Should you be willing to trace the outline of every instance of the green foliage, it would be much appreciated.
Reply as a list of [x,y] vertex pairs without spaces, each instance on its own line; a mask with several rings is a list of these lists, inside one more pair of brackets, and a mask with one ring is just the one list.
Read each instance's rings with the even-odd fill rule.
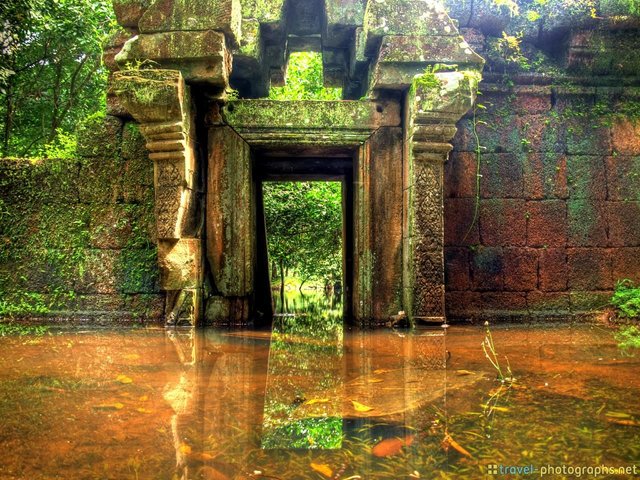
[[632,349],[640,349],[640,328],[634,325],[627,325],[629,326],[624,326],[616,333],[615,337],[619,347],[624,351],[628,351]]
[[341,241],[342,227],[341,184],[336,182],[268,182],[263,184],[265,216],[270,259],[277,264],[279,269],[293,269],[305,280],[315,279],[333,281],[340,279],[342,256]]
[[492,38],[487,41],[488,45],[487,54],[495,63],[503,65],[507,69],[517,69],[526,71],[531,68],[528,60],[522,51],[521,47],[522,37],[522,33],[511,35],[503,31],[501,38]]
[[22,325],[9,322],[7,323],[0,323],[0,337],[9,336],[24,336],[28,335],[35,336],[42,336],[50,330],[47,326],[38,326]]
[[275,100],[340,100],[342,97],[342,89],[338,88],[328,88],[323,86],[323,78],[322,57],[320,53],[310,52],[293,52],[290,56],[287,71],[286,84],[282,87],[272,87],[270,90],[269,98]]
[[640,318],[640,285],[635,285],[630,279],[624,279],[617,282],[611,302],[615,309],[619,317],[626,318]]
[[52,153],[67,153],[76,124],[90,113],[104,109],[107,71],[101,64],[102,45],[116,25],[110,0],[5,0],[2,5],[0,19],[3,23],[3,32],[0,36],[0,45],[3,54],[0,59],[0,128],[2,135],[0,146],[2,156],[43,156]]

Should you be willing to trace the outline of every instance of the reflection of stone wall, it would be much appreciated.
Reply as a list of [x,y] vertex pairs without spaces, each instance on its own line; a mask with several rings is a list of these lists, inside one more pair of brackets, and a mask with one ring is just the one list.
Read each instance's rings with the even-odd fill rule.
[[164,296],[159,294],[153,206],[153,169],[137,126],[132,123],[123,123],[115,117],[91,119],[80,128],[80,144],[77,157],[69,160],[48,159],[35,161],[7,159],[0,161],[0,314],[7,316],[64,317],[77,321],[86,320],[92,323],[122,321],[159,320],[164,310]]
[[[637,26],[623,30],[567,33],[566,49],[543,61],[529,72],[518,71],[516,66],[506,67],[494,61],[488,64],[484,78],[481,84],[479,101],[488,108],[478,111],[477,134],[484,153],[480,156],[480,186],[477,222],[473,223],[476,189],[477,154],[471,114],[459,122],[452,155],[446,166],[445,183],[446,298],[449,316],[463,318],[491,315],[506,317],[527,315],[542,316],[577,315],[606,306],[616,281],[625,277],[640,282],[640,90],[636,55],[631,55],[629,39],[638,37]],[[462,30],[480,54],[486,55],[491,38],[485,27]],[[559,45],[550,40],[535,44],[523,42],[523,53],[534,49],[547,54]]]

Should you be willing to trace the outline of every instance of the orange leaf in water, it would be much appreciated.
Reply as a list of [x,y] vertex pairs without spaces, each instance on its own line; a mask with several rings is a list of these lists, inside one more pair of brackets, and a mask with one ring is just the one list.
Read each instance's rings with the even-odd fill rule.
[[311,399],[304,402],[304,405],[312,405],[322,403],[328,403],[330,399],[326,398],[313,398],[315,399]]
[[192,450],[191,446],[183,443],[179,447],[179,452],[183,454],[187,455],[191,454]]
[[415,436],[410,435],[403,438],[388,438],[381,441],[372,448],[372,454],[377,457],[386,457],[394,455],[400,453],[403,447],[411,445]]
[[625,419],[613,418],[607,417],[607,421],[614,424],[618,425],[627,426],[640,426],[640,422],[630,419]]
[[119,402],[115,402],[115,403],[95,405],[93,408],[103,410],[121,410],[124,406],[125,405]]
[[203,466],[198,470],[197,474],[197,478],[205,480],[229,480],[228,476],[216,469],[210,466]]
[[442,444],[446,451],[450,447],[457,451],[459,453],[469,458],[473,458],[473,456],[464,448],[453,439],[450,434],[446,433]]
[[371,383],[369,384],[375,383],[379,383],[383,382],[383,379],[373,378],[369,378],[368,380],[367,378],[367,383]]
[[311,469],[319,473],[328,478],[330,478],[334,475],[332,470],[328,465],[324,464],[319,464],[312,462],[310,465]]
[[148,414],[152,413],[152,410],[151,410],[144,408],[141,407],[136,409],[136,411],[140,413]]
[[460,376],[473,375],[473,372],[468,370],[460,369],[462,370],[456,370],[456,375]]
[[129,384],[133,382],[133,380],[129,377],[125,375],[121,374],[120,374],[116,377],[116,381],[123,384]]
[[351,401],[355,410],[359,412],[367,412],[373,410],[373,408],[353,400]]

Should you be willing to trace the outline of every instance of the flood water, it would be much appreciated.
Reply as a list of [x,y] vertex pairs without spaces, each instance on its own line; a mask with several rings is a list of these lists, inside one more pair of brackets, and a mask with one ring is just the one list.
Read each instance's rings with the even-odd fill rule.
[[[622,355],[609,329],[597,326],[490,327],[501,368],[506,372],[507,358],[515,381],[501,383],[481,346],[487,333],[482,325],[410,330],[344,331],[339,322],[324,318],[285,315],[277,318],[272,331],[229,330],[175,331],[136,329],[124,331],[62,331],[41,336],[0,338],[0,444],[3,454],[0,470],[1,479],[306,479],[527,478],[541,476],[542,469],[557,468],[549,478],[577,478],[567,472],[573,467],[640,467],[640,358]],[[609,473],[598,478],[630,478],[634,475]],[[525,466],[536,472],[529,476]]]

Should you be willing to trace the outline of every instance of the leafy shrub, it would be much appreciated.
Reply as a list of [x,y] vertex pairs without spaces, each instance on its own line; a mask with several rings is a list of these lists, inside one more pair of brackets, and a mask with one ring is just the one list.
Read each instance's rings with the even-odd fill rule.
[[611,303],[616,310],[619,317],[626,318],[640,318],[640,285],[636,286],[630,279],[624,279],[617,282],[613,297],[612,296]]

